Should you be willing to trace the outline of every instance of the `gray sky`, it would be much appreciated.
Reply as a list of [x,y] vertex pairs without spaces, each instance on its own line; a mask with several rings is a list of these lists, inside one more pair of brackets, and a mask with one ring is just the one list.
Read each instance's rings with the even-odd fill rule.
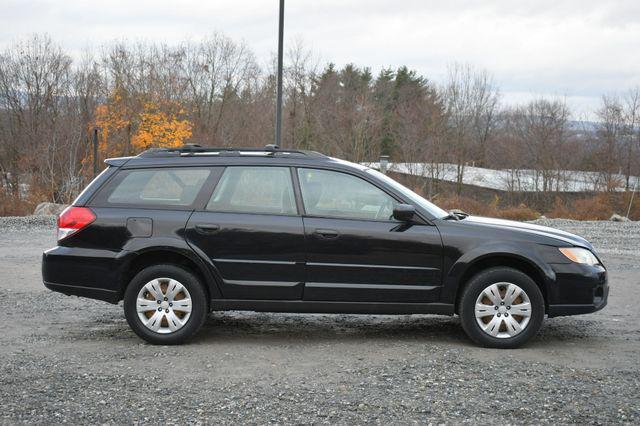
[[[506,102],[515,103],[543,95],[565,97],[578,119],[597,107],[601,93],[620,93],[640,85],[640,0],[450,0],[446,1],[336,0],[317,1],[286,0],[285,45],[299,39],[316,53],[322,63],[331,61],[341,65],[352,62],[360,66],[370,66],[375,73],[383,67],[405,65],[438,82],[443,81],[448,64],[457,61],[485,68],[493,74]],[[75,0],[0,0],[0,48],[35,32],[49,34],[66,49],[75,54],[88,47],[98,47],[115,39],[178,42],[187,39],[197,39],[214,31],[220,31],[237,40],[243,40],[252,48],[261,64],[266,66],[276,49],[277,0],[172,0],[103,0],[99,2]]]

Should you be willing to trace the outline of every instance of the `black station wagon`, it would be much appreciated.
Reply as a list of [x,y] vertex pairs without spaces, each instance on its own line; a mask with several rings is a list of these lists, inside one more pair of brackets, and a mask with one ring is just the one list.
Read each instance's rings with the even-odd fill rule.
[[134,332],[153,344],[179,344],[198,332],[210,311],[239,310],[275,312],[375,314],[459,314],[463,328],[473,341],[484,346],[503,348],[518,347],[537,333],[545,317],[590,313],[605,307],[608,293],[607,272],[590,243],[575,235],[546,227],[444,211],[382,173],[369,168],[308,151],[284,150],[271,147],[257,150],[188,146],[177,149],[149,149],[136,157],[106,159],[107,167],[58,218],[58,245],[43,254],[43,280],[47,289],[117,303],[124,299],[124,314]]

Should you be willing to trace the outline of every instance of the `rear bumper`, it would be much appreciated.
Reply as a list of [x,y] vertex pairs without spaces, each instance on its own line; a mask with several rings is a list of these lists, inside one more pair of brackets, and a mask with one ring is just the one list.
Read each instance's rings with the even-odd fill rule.
[[42,274],[45,287],[51,290],[65,294],[91,298],[105,301],[116,304],[121,298],[121,290],[120,285],[121,281],[120,270],[121,259],[118,252],[81,248],[75,248],[58,246],[43,252],[42,263]]
[[53,291],[59,292],[64,294],[106,301],[110,303],[117,304],[120,298],[119,296],[119,292],[115,291],[95,288],[71,285],[57,284],[44,281],[45,287]]
[[556,273],[556,281],[548,289],[548,298],[549,302],[547,313],[549,317],[565,316],[591,313],[601,310],[607,305],[609,290],[607,271],[604,267],[574,264],[557,264],[552,266]]

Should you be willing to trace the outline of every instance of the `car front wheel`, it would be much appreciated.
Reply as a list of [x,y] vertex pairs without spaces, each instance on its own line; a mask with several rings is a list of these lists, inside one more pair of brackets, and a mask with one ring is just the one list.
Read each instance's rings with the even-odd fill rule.
[[505,267],[496,267],[480,272],[471,279],[464,290],[460,301],[459,312],[464,330],[473,341],[485,347],[502,348],[517,348],[526,342],[538,332],[542,324],[544,315],[544,299],[538,286],[529,276],[518,270]]
[[207,315],[207,305],[206,294],[198,278],[188,270],[172,265],[156,265],[145,268],[134,277],[125,291],[124,300],[124,306],[125,316],[130,326],[137,335],[148,342],[154,344],[169,345],[182,343],[194,335],[201,327]]

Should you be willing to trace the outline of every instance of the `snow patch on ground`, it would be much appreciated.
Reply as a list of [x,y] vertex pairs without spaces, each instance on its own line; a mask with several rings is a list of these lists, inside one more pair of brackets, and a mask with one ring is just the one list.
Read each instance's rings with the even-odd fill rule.
[[[542,176],[534,170],[522,169],[524,170],[506,169],[497,170],[470,166],[466,166],[463,175],[463,184],[504,191],[534,192],[538,191],[579,192],[601,191],[606,189],[606,183],[599,173],[594,172],[563,170],[555,171],[550,188],[544,188]],[[388,170],[399,173],[438,179],[455,183],[457,174],[456,165],[445,163],[390,163]],[[640,177],[631,177],[630,184],[631,189],[640,187]],[[614,179],[620,184],[620,191],[624,190],[625,179],[623,175],[615,175]],[[380,163],[363,163],[363,165],[378,169]]]

